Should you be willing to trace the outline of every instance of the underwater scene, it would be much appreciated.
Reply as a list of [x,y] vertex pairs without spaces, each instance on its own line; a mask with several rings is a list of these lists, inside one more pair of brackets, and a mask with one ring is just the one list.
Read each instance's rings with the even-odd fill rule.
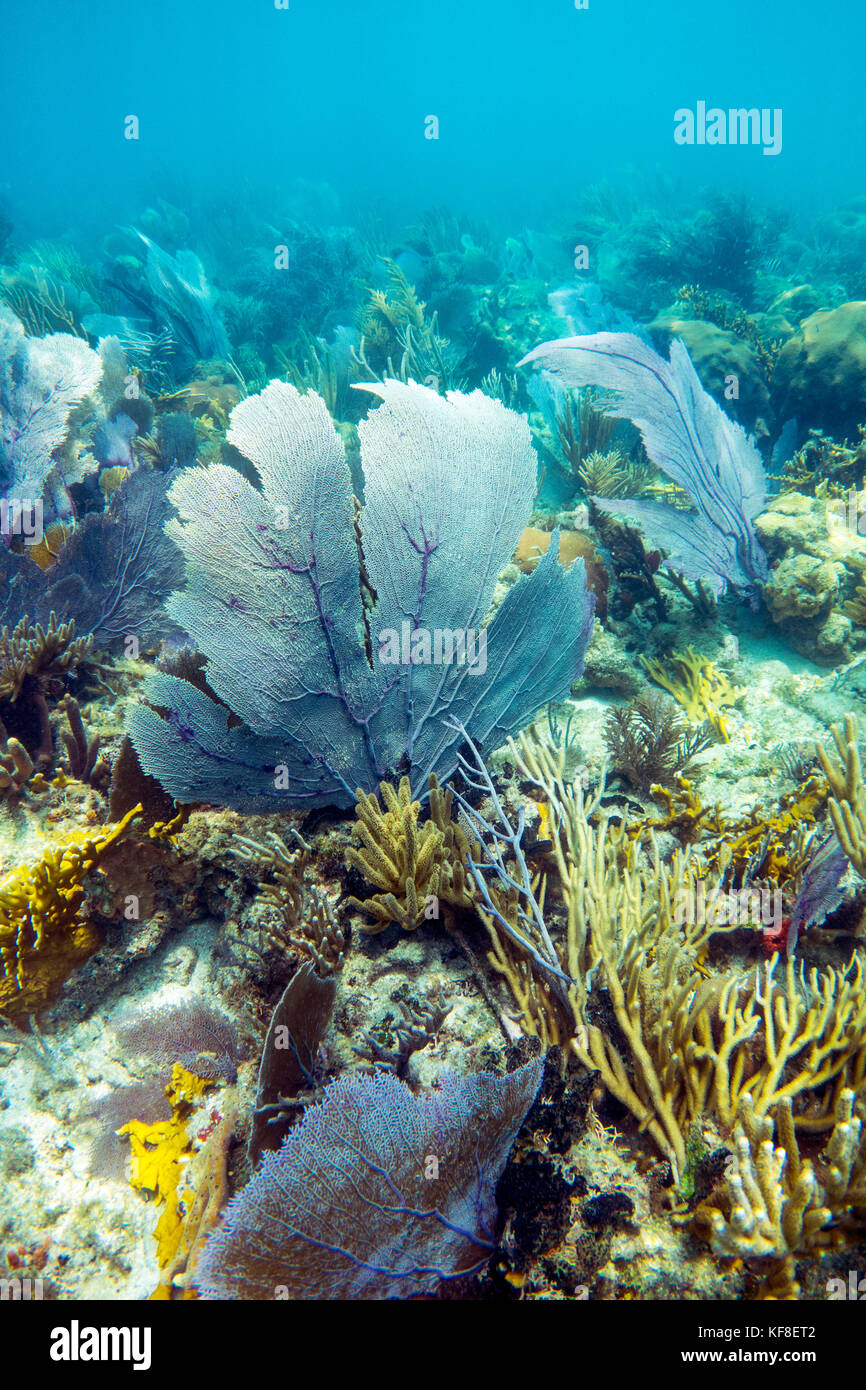
[[[3,1300],[66,1302],[371,1300],[748,1304],[866,1299],[866,112],[841,77],[866,28],[844,5],[731,4],[705,14],[627,0],[417,6],[277,0],[39,6],[1,2],[4,84],[0,96],[0,1291]],[[78,1320],[51,1357],[90,1360]]]

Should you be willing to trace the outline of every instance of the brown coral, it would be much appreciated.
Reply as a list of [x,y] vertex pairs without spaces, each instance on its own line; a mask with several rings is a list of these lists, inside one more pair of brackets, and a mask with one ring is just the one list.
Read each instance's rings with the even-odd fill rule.
[[0,751],[0,794],[6,792],[15,794],[21,791],[34,774],[35,768],[32,760],[23,745],[16,738],[8,738],[5,744],[5,753]]
[[39,624],[31,625],[27,616],[23,617],[11,632],[8,626],[0,630],[0,700],[14,702],[20,694],[27,676],[34,675],[61,674],[75,668],[83,659],[89,649],[91,640],[89,636],[75,638],[75,620],[60,624],[52,611],[46,629]]

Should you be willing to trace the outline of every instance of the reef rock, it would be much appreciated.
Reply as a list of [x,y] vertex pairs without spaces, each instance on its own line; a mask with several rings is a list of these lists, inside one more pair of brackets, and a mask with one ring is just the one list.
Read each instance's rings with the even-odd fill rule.
[[866,416],[866,301],[851,301],[831,310],[813,313],[802,322],[798,332],[783,346],[776,368],[774,385],[780,420],[794,416],[812,426],[827,429],[839,438],[855,434],[857,426]]
[[756,520],[755,528],[773,564],[764,595],[769,612],[795,650],[821,664],[833,665],[850,660],[855,642],[854,627],[848,612],[859,600],[858,590],[866,563],[866,540],[828,508],[826,500],[792,492],[773,497],[767,510]]

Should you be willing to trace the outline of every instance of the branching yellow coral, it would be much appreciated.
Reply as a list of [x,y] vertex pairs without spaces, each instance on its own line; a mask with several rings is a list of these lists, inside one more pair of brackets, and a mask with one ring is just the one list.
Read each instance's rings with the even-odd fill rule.
[[178,836],[186,824],[193,809],[191,805],[180,805],[176,803],[176,815],[169,820],[155,822],[149,827],[148,834],[149,838],[171,844],[173,848],[178,848]]
[[363,847],[347,849],[347,858],[369,882],[384,891],[366,900],[348,898],[347,903],[377,919],[363,930],[375,934],[392,922],[398,923],[406,930],[414,930],[427,915],[438,916],[439,901],[460,905],[471,904],[469,877],[465,867],[466,836],[451,818],[451,792],[441,792],[434,776],[430,781],[430,819],[418,827],[420,803],[412,800],[409,779],[404,777],[397,788],[385,781],[379,787],[385,810],[374,795],[358,790],[355,832]]
[[90,648],[91,640],[90,636],[75,638],[75,621],[59,624],[53,610],[46,628],[38,624],[31,626],[27,618],[23,617],[12,631],[6,626],[0,632],[0,699],[11,701],[16,700],[27,677],[41,673],[60,673],[75,668],[84,658]]
[[769,963],[745,977],[719,976],[673,996],[664,1041],[678,1067],[670,1073],[676,1095],[675,1108],[681,1119],[699,1116],[705,1108],[714,1110],[724,1126],[730,1129],[748,1101],[760,1119],[784,1101],[798,1103],[797,1126],[805,1131],[820,1131],[832,1127],[839,1095],[848,1088],[858,1095],[866,1094],[866,991],[861,957],[855,955],[846,969],[830,968],[798,976],[791,958],[785,964],[783,981],[774,979],[779,957],[774,955]]
[[[650,830],[649,860],[612,825],[601,808],[600,793],[588,807],[579,786],[567,785],[563,777],[564,754],[524,735],[509,747],[520,774],[545,793],[550,812],[549,832],[567,921],[559,941],[560,958],[570,978],[571,1048],[586,1065],[599,1071],[606,1086],[631,1112],[669,1158],[678,1176],[686,1170],[685,1136],[693,1123],[710,1114],[728,1131],[748,1103],[760,1118],[788,1100],[796,1107],[796,1123],[804,1132],[831,1128],[840,1091],[866,1094],[866,989],[862,958],[857,952],[848,967],[798,974],[789,959],[779,980],[779,957],[755,972],[706,976],[702,948],[719,925],[682,918],[677,906],[702,874],[689,850],[665,866]],[[586,1010],[586,980],[593,975],[606,990],[619,1026],[619,1038],[602,1028]],[[508,980],[523,1010],[545,1002],[539,994],[532,1001],[522,981]]]
[[866,877],[866,791],[864,787],[861,762],[857,739],[857,723],[851,715],[845,718],[844,727],[834,726],[831,731],[839,758],[835,758],[820,744],[816,744],[816,751],[833,795],[829,805],[830,815],[841,846],[860,875]]
[[773,1145],[774,1126],[771,1117],[757,1118],[746,1103],[733,1140],[734,1156],[726,1177],[715,1195],[715,1205],[705,1204],[699,1209],[695,1227],[717,1254],[769,1262],[766,1268],[774,1297],[797,1298],[800,1289],[794,1278],[794,1254],[808,1250],[833,1215],[824,1204],[824,1192],[810,1163],[801,1162],[791,1126],[787,1128],[792,1144],[791,1151]]
[[733,1138],[733,1157],[722,1180],[695,1214],[695,1230],[719,1255],[739,1257],[758,1264],[755,1272],[763,1275],[759,1296],[774,1298],[797,1298],[800,1291],[795,1278],[795,1257],[844,1238],[845,1229],[863,1225],[866,1214],[866,1158],[861,1114],[855,1113],[856,1099],[853,1090],[843,1090],[838,1097],[831,1136],[816,1165],[801,1156],[790,1100],[778,1104],[773,1116],[757,1114],[750,1098],[744,1100]]
[[690,645],[685,651],[672,653],[664,665],[661,661],[640,657],[641,661],[653,681],[671,694],[685,710],[690,720],[697,723],[708,720],[724,742],[730,741],[722,709],[734,705],[743,692],[741,688],[733,686],[726,675],[717,668],[713,661],[698,655]]
[[37,861],[16,866],[0,883],[0,1014],[19,1024],[54,1000],[69,973],[96,950],[102,942],[95,928],[78,916],[85,897],[84,879],[98,865],[106,850],[120,839],[143,808],[138,805],[114,825],[104,827],[96,833],[79,832],[62,844],[48,847]]

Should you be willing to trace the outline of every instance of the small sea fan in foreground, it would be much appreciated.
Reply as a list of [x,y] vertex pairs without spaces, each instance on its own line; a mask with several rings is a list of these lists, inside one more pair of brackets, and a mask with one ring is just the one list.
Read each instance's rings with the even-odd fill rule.
[[116,1131],[135,1119],[150,1124],[171,1118],[172,1110],[165,1091],[168,1078],[165,1074],[150,1080],[116,1088],[92,1104],[88,1113],[101,1121],[101,1128],[92,1145],[89,1170],[92,1176],[121,1181],[128,1178],[129,1152],[128,1136],[122,1137]]
[[433,1292],[441,1280],[455,1278],[482,1267],[493,1249],[496,1187],[518,1131],[540,1085],[543,1062],[537,1059],[510,1075],[443,1076],[439,1091],[419,1097],[391,1074],[341,1077],[327,1086],[322,1099],[289,1134],[280,1152],[268,1155],[247,1186],[229,1204],[222,1227],[209,1241],[197,1267],[196,1284],[207,1297],[238,1300],[403,1298]]
[[241,1057],[236,1030],[231,1020],[217,1009],[201,1000],[193,1000],[144,1009],[123,1020],[116,1029],[119,1040],[131,1053],[146,1056],[155,1062],[169,1068],[177,1062],[203,1079],[215,1080],[220,1077],[233,1084],[237,1077],[236,1064]]

